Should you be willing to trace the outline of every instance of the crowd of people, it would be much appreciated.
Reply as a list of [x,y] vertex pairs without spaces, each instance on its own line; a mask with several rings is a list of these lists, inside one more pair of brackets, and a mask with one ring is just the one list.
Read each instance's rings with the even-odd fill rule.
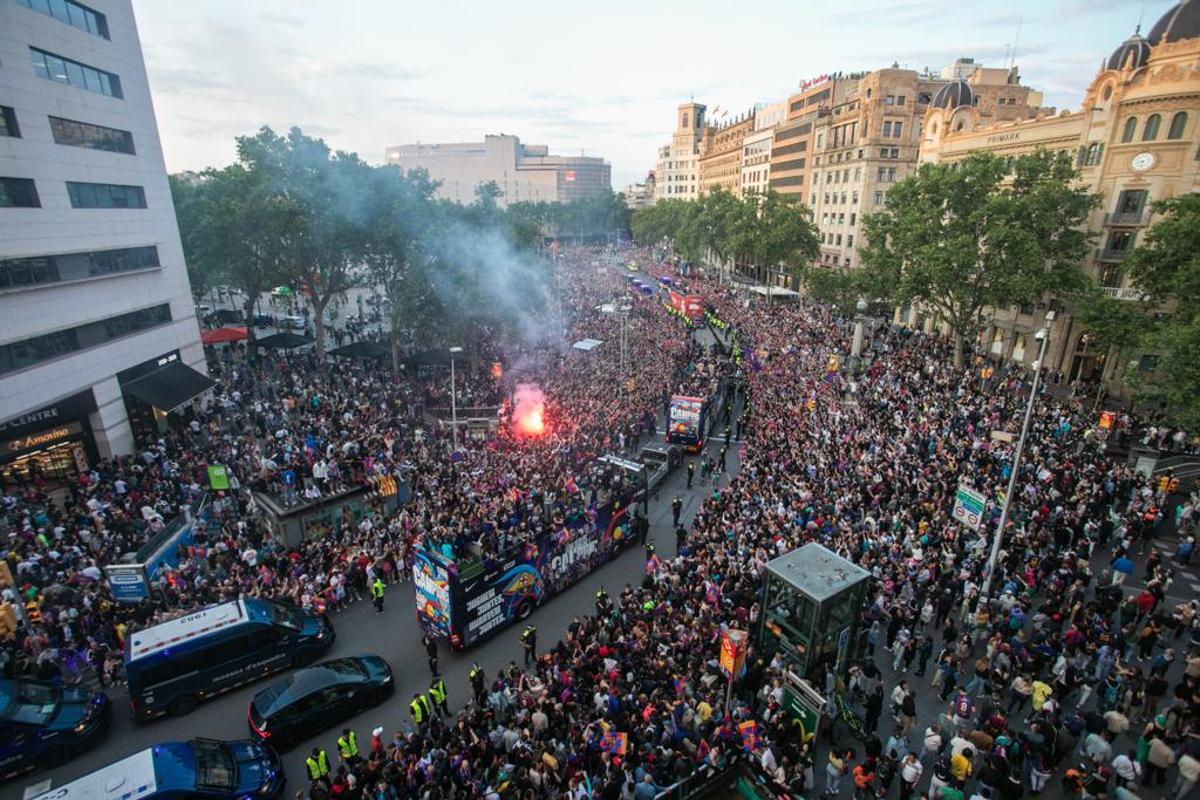
[[[655,432],[662,404],[672,393],[712,391],[721,372],[737,368],[746,388],[736,397],[745,447],[739,472],[703,500],[674,556],[649,556],[645,580],[573,621],[565,638],[527,664],[474,675],[475,697],[449,718],[431,715],[351,757],[301,790],[311,798],[652,798],[666,786],[749,759],[766,785],[789,795],[1016,798],[1031,795],[1131,798],[1190,795],[1200,769],[1200,731],[1195,727],[1200,636],[1197,603],[1170,591],[1187,559],[1162,555],[1152,543],[1173,528],[1184,542],[1193,532],[1192,505],[1105,455],[1087,409],[1044,389],[1039,395],[991,590],[980,596],[994,513],[978,535],[949,517],[961,481],[998,500],[1011,474],[1014,443],[992,431],[1016,431],[1029,391],[1029,373],[1012,365],[985,374],[974,361],[956,370],[946,340],[897,328],[878,328],[863,372],[831,367],[829,354],[849,350],[850,323],[823,306],[757,304],[732,288],[673,274],[703,296],[717,319],[719,348],[736,356],[726,365],[652,298],[637,297],[629,318],[630,365],[565,348],[480,343],[463,375],[477,396],[503,405],[515,382],[537,382],[546,396],[546,436],[529,440],[503,427],[494,435],[452,446],[450,432],[427,424],[422,409],[442,391],[419,376],[396,377],[372,364],[326,371],[305,356],[275,356],[218,365],[220,402],[134,457],[104,462],[65,488],[34,481],[4,489],[5,554],[16,584],[4,590],[22,617],[2,651],[4,674],[56,675],[71,651],[113,676],[129,628],[236,594],[265,594],[319,609],[360,599],[371,579],[401,580],[415,547],[494,547],[497,534],[534,535],[548,517],[533,510],[573,503],[589,461]],[[723,629],[755,630],[762,615],[761,579],[767,561],[814,540],[870,571],[872,592],[862,616],[869,652],[839,671],[835,651],[807,678],[826,698],[831,725],[813,738],[784,711],[784,653],[753,649],[728,714],[715,652]],[[245,491],[326,493],[392,475],[408,481],[413,499],[388,519],[379,514],[291,549],[267,535]],[[209,463],[225,463],[234,477],[229,494],[214,500],[214,522],[163,581],[155,600],[131,607],[112,602],[99,569],[136,547],[203,492]],[[564,340],[616,340],[618,320],[592,310],[625,288],[621,275],[588,267],[595,254],[574,249],[559,256],[554,273]],[[848,726],[839,710],[846,703],[861,722]],[[492,360],[506,364],[502,379],[490,376]],[[654,265],[649,252],[624,255]]]

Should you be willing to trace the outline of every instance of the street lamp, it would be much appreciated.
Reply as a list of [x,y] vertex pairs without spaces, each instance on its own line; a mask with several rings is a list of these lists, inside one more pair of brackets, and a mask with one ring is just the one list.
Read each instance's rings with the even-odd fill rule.
[[457,451],[458,443],[457,413],[456,406],[455,360],[455,356],[463,352],[463,348],[456,346],[449,348],[451,364],[451,393],[452,415],[452,438],[454,450]]
[[1049,328],[1055,317],[1055,313],[1052,309],[1045,316],[1046,325],[1039,329],[1034,335],[1035,339],[1040,342],[1038,359],[1033,364],[1033,377],[1020,435],[1012,462],[1009,480],[997,528],[993,540],[982,586],[980,592],[979,602],[986,603],[995,571],[999,553],[1013,498],[1017,478],[1035,403],[1049,338]]

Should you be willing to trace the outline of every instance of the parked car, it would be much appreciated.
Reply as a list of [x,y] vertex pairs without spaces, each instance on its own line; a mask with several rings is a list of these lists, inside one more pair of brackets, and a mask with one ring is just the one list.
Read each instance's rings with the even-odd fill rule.
[[77,686],[66,686],[35,680],[6,680],[0,680],[0,775],[9,775],[40,766],[50,767],[63,763],[96,740],[110,725],[112,714],[111,703],[106,695]]
[[302,331],[306,329],[307,321],[303,316],[295,315],[286,315],[278,318],[277,327],[281,330],[295,330]]
[[332,660],[300,670],[260,691],[251,701],[248,714],[248,726],[254,737],[282,752],[362,711],[381,704],[393,693],[394,685],[390,667],[381,657],[370,654]]
[[243,324],[245,317],[241,310],[233,309],[219,308],[204,315],[203,319],[206,324],[217,324],[221,325],[232,324]]
[[273,316],[266,314],[256,314],[253,318],[255,327],[260,328],[270,327],[275,325],[275,319]]

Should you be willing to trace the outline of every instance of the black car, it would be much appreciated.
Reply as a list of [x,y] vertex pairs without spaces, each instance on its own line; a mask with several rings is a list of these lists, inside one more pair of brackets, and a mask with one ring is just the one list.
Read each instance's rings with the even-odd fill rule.
[[206,314],[202,320],[207,324],[214,325],[237,324],[244,324],[245,316],[242,311],[235,309],[230,309],[220,308]]
[[99,738],[109,726],[112,716],[111,703],[106,695],[76,686],[65,686],[29,679],[0,680],[0,776],[10,775],[35,766],[53,767],[63,763]]
[[362,711],[380,704],[392,694],[394,687],[391,669],[383,659],[375,655],[363,655],[327,661],[298,671],[266,688],[254,696],[249,707],[249,729],[255,738],[282,752]]

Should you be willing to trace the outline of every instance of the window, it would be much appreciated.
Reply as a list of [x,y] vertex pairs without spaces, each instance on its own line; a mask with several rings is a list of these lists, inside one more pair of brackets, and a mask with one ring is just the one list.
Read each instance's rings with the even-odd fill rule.
[[885,182],[886,178],[887,171],[885,167],[879,167],[877,171],[877,182]]
[[164,324],[172,320],[169,304],[164,304],[110,318],[0,346],[0,374],[6,374],[47,360],[102,344],[112,339]]
[[[856,222],[856,213],[850,213],[850,225],[853,226]],[[855,198],[855,202],[857,202],[857,192]]]
[[67,186],[72,208],[146,208],[145,196],[142,187],[121,185],[68,182]]
[[1094,166],[1101,163],[1104,147],[1103,143],[1093,143],[1085,147],[1080,147],[1080,162],[1082,166]]
[[846,247],[853,247],[854,241],[854,236],[851,234],[847,234],[846,239]]
[[40,77],[66,84],[95,93],[118,98],[123,98],[119,76],[30,47],[31,55],[35,71]]
[[1123,190],[1119,197],[1117,211],[1117,215],[1135,215],[1140,216],[1146,204],[1148,197],[1148,191],[1144,190]]
[[889,95],[885,97],[885,105],[895,105],[895,96]]
[[874,205],[882,205],[884,201],[884,192],[880,191],[874,191]]
[[887,181],[890,182],[895,182],[897,173],[896,168],[891,167],[886,171],[888,172]]
[[122,130],[50,116],[49,119],[54,141],[59,144],[135,155],[132,133]]
[[1170,140],[1178,140],[1183,138],[1184,132],[1187,122],[1187,112],[1176,112],[1172,119],[1167,138]]
[[33,286],[117,274],[129,271],[161,267],[156,246],[138,247],[13,259],[0,259],[0,290]]
[[1157,138],[1161,122],[1161,115],[1157,114],[1152,114],[1147,119],[1143,128],[1142,141],[1152,141]]
[[106,18],[103,14],[72,0],[17,0],[20,4],[83,31],[106,39],[110,39]]
[[0,207],[15,208],[13,207],[32,208],[40,207],[40,203],[33,179],[21,178],[0,177]]
[[896,104],[899,106],[904,106],[905,104],[906,96],[901,95],[896,98]]
[[893,124],[891,120],[883,122],[882,131],[882,136],[885,138],[891,138],[892,134],[892,126]]
[[1136,117],[1132,117],[1127,119],[1124,125],[1121,140],[1122,143],[1132,142],[1136,133],[1137,121]]
[[829,204],[830,200],[830,196],[829,193],[825,193],[824,196],[824,204]]
[[899,121],[895,121],[893,130],[894,134],[894,138],[902,138],[902,132],[903,122]]
[[835,239],[835,244],[839,247],[842,243],[842,234],[836,234]]
[[1106,250],[1112,253],[1124,253],[1131,250],[1133,241],[1133,233],[1125,230],[1118,230],[1110,234]]
[[0,106],[0,137],[5,137],[20,138],[20,133],[15,112],[11,107],[4,106]]

